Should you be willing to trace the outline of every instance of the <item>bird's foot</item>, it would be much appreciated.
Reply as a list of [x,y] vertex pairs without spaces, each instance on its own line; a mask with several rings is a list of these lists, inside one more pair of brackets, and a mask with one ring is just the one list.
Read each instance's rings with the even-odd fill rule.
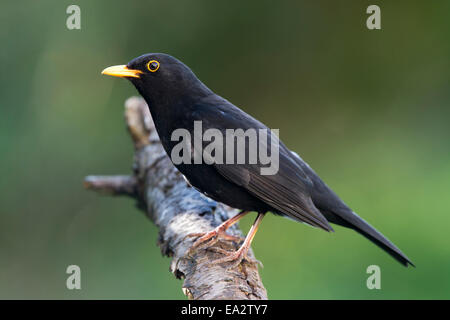
[[231,235],[226,233],[226,229],[222,225],[209,232],[201,233],[192,233],[187,235],[186,237],[199,237],[193,244],[189,250],[189,254],[196,250],[211,246],[218,242],[221,239],[237,242],[238,243],[244,240],[244,238]]
[[210,248],[210,250],[220,253],[225,255],[225,257],[212,261],[212,264],[217,264],[230,263],[227,265],[227,269],[231,269],[236,267],[244,260],[252,264],[259,264],[263,268],[263,264],[258,260],[248,257],[248,252],[249,248],[244,245],[236,251],[228,251],[221,248],[215,247]]

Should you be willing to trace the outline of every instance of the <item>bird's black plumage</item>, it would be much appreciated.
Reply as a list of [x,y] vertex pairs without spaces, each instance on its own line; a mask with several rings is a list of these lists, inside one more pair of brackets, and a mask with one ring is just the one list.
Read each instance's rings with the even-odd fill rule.
[[[350,209],[319,177],[299,156],[288,149],[276,136],[271,135],[279,144],[279,171],[274,175],[260,175],[261,163],[251,164],[176,164],[176,166],[194,187],[209,197],[233,207],[247,211],[268,212],[287,216],[295,220],[329,231],[334,231],[329,223],[334,223],[355,230],[382,248],[404,265],[412,264],[410,260],[392,243]],[[172,132],[180,127],[192,132],[194,128],[194,121],[202,121],[203,130],[217,129],[224,133],[228,129],[268,129],[266,126],[212,91],[202,83],[186,65],[169,55],[157,53],[144,55],[129,62],[125,69],[135,72],[136,76],[126,75],[148,103],[155,125],[163,146],[169,156],[177,141],[171,141]],[[148,68],[156,68],[156,63],[151,61],[157,61],[157,71]]]

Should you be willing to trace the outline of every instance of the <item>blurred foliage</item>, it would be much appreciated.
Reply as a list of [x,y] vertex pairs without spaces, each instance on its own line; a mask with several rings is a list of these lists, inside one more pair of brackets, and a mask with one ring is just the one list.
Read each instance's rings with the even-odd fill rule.
[[[1,66],[0,87],[0,298],[88,298],[163,299],[182,298],[181,283],[168,272],[169,258],[162,258],[156,245],[157,230],[134,205],[131,199],[102,197],[82,188],[84,175],[130,173],[133,150],[123,122],[123,101],[137,92],[127,81],[100,76],[100,71],[106,66],[125,63],[138,55],[149,52],[165,52],[180,58],[211,88],[273,128],[280,128],[280,135],[288,146],[299,153],[352,208],[396,243],[416,263],[417,268],[405,269],[386,254],[354,232],[336,226],[336,233],[330,234],[270,215],[264,221],[252,247],[265,266],[261,273],[271,299],[333,299],[450,298],[450,247],[448,231],[450,226],[450,110],[449,106],[450,2],[400,1],[378,1],[382,12],[382,31],[368,31],[365,25],[367,1],[195,1],[75,1],[81,8],[82,30],[66,29],[66,9],[73,1],[2,1],[0,13]],[[66,266],[78,264],[82,271],[82,290],[68,291],[65,286]],[[382,290],[366,289],[366,267],[372,264],[381,265]],[[245,219],[241,226],[246,231],[252,221],[253,217]]]

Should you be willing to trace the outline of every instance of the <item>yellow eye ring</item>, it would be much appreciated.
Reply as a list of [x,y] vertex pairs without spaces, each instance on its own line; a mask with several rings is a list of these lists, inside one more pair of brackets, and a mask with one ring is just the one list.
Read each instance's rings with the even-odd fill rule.
[[151,72],[155,72],[159,69],[160,65],[160,63],[159,62],[155,60],[152,60],[147,63],[147,69]]

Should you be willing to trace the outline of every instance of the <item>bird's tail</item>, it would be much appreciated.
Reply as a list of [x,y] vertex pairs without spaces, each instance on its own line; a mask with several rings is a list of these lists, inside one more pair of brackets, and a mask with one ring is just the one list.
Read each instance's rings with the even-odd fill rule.
[[405,266],[411,265],[415,267],[409,258],[396,246],[389,240],[373,227],[363,219],[354,212],[349,209],[345,214],[339,214],[339,220],[345,220],[337,222],[337,224],[342,224],[342,225],[353,229],[371,241],[389,254],[398,261]]

